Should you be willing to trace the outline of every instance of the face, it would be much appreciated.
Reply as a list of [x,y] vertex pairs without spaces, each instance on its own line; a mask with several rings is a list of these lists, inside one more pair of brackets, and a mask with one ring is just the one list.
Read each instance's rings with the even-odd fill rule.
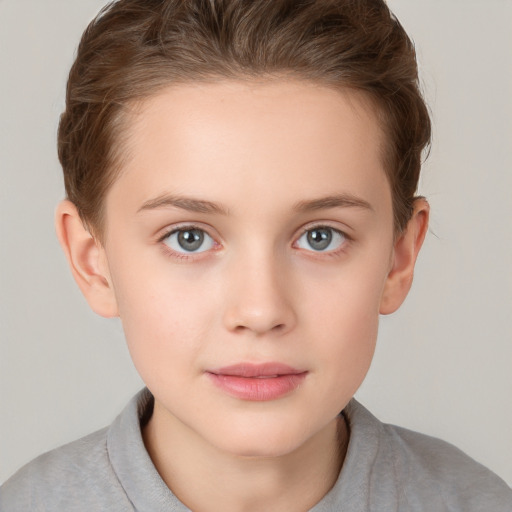
[[107,195],[104,254],[115,299],[134,364],[155,398],[155,416],[191,432],[203,442],[233,454],[270,456],[291,452],[331,424],[356,391],[370,366],[376,340],[379,313],[393,254],[393,221],[391,195],[381,159],[382,135],[376,120],[364,102],[353,93],[343,93],[303,82],[284,81],[260,84],[224,81],[216,83],[172,87],[144,102],[130,121],[126,165]]

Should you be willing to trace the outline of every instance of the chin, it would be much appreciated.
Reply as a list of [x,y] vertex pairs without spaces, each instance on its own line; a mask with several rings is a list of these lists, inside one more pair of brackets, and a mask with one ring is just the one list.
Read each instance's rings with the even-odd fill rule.
[[273,458],[287,455],[299,449],[314,433],[292,428],[293,423],[287,422],[266,422],[254,422],[250,425],[233,425],[229,428],[218,430],[215,440],[211,440],[212,444],[216,445],[218,449],[236,456],[246,458]]

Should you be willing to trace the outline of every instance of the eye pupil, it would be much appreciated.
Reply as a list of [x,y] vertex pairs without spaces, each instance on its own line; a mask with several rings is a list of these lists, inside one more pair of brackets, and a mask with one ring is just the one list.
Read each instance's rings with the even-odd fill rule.
[[316,250],[323,250],[327,248],[330,244],[332,240],[333,234],[331,229],[323,228],[318,228],[312,230],[308,232],[307,237],[308,242],[311,247]]
[[204,241],[204,233],[199,230],[185,230],[178,233],[178,242],[181,248],[187,251],[194,251],[200,248]]

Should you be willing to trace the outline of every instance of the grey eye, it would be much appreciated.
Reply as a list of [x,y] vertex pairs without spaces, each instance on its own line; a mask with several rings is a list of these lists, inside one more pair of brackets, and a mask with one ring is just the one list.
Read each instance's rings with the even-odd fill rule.
[[163,242],[176,252],[195,253],[203,252],[212,248],[214,244],[214,240],[206,233],[202,230],[194,228],[187,228],[178,230],[172,232]]
[[342,246],[346,239],[346,237],[339,231],[329,227],[324,226],[320,226],[308,230],[299,238],[297,244],[301,249],[312,250],[316,252],[325,252],[335,250]]

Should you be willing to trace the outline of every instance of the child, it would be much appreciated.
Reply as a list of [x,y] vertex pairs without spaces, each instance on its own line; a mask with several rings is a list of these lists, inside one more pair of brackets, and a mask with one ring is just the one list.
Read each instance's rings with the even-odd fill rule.
[[399,307],[410,289],[415,261],[427,229],[429,208],[424,198],[415,197],[422,151],[430,140],[430,121],[417,87],[417,70],[411,42],[383,3],[375,1],[172,1],[122,0],[108,7],[86,30],[69,80],[66,109],[59,128],[59,149],[68,198],[57,209],[57,231],[74,276],[92,309],[104,317],[120,316],[132,358],[147,387],[138,394],[110,427],[39,458],[12,477],[1,489],[0,510],[294,510],[497,510],[511,510],[512,491],[498,478],[448,444],[380,422],[352,398],[367,372],[374,351],[379,314],[390,314]]

